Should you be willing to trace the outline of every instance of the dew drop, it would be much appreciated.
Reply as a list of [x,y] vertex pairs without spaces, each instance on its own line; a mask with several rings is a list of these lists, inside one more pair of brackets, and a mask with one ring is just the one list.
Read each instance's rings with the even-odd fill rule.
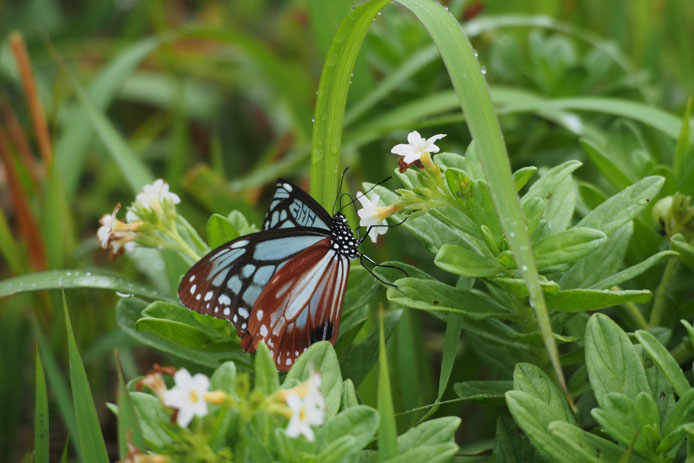
[[382,12],[378,12],[377,15],[380,16],[381,16]]
[[477,52],[478,51],[473,49],[473,53],[476,58],[479,56],[479,53]]
[[312,123],[315,123],[315,118],[312,118]]
[[528,269],[526,265],[523,265],[522,268],[523,271],[527,271]]
[[486,75],[487,71],[485,67],[483,65],[481,68],[481,73],[484,75]]
[[133,294],[129,293],[119,292],[121,291],[116,291],[116,295],[122,298],[128,298],[133,297]]
[[513,238],[515,237],[515,232],[510,232],[510,237]]

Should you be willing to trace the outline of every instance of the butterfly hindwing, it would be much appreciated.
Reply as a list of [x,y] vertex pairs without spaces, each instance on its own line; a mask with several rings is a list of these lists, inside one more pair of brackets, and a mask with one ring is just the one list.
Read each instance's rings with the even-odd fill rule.
[[322,229],[329,233],[331,218],[327,211],[309,195],[292,183],[283,179],[278,179],[275,191],[264,220],[262,230],[308,227]]
[[331,238],[325,238],[295,256],[280,268],[268,283],[256,302],[249,322],[248,333],[242,338],[242,347],[250,352],[254,352],[259,341],[264,341],[272,352],[278,369],[285,371],[292,365],[300,354],[313,343],[322,340],[328,340],[334,343],[337,337],[340,315],[349,268],[349,259],[336,252],[331,246]]
[[295,230],[271,230],[250,234],[227,243],[215,249],[194,265],[186,274],[181,281],[178,292],[180,300],[188,307],[198,312],[231,321],[241,335],[246,332],[251,311],[263,289],[278,269],[295,255],[324,238],[322,234],[308,230],[293,229]]

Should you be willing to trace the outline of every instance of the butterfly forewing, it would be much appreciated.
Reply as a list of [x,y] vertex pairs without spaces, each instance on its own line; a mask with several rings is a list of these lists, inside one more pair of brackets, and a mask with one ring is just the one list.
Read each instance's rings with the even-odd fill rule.
[[339,320],[349,268],[349,260],[335,251],[331,246],[331,240],[327,237],[294,257],[279,269],[267,285],[256,302],[249,323],[248,333],[242,338],[242,346],[250,352],[254,352],[259,341],[264,341],[272,351],[277,368],[286,371],[303,351],[313,343],[322,340],[335,342],[339,326]]
[[299,188],[284,179],[278,179],[275,192],[271,201],[263,223],[263,230],[286,228],[295,228],[299,227],[316,228],[330,232],[331,216],[314,199]]

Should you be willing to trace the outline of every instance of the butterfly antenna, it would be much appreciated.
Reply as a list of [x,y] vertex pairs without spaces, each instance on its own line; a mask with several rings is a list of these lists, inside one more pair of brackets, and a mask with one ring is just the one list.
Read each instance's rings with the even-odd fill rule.
[[[345,176],[349,168],[350,167],[346,167],[343,171],[338,189],[338,195],[337,195],[332,208],[332,214],[333,216],[335,212],[335,208],[338,202],[339,199],[341,204],[341,196],[343,195],[340,195],[342,188]],[[342,210],[342,208],[339,209]]]
[[347,207],[355,203],[360,197],[364,196],[378,186],[386,182],[392,178],[392,176],[389,176],[375,184],[365,192],[358,195],[353,198],[349,195],[351,199],[350,203],[349,203],[345,205],[340,208],[340,211],[346,207]]

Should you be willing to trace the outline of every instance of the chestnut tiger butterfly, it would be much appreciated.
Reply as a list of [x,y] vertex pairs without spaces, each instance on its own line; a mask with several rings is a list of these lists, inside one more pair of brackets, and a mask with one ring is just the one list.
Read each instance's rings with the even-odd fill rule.
[[249,353],[255,352],[259,342],[264,341],[270,349],[278,370],[287,371],[301,353],[313,343],[323,340],[336,341],[351,258],[366,259],[376,266],[372,260],[357,250],[364,238],[355,237],[343,214],[339,212],[332,216],[316,201],[299,187],[284,179],[278,179],[261,231],[240,237],[218,247],[199,260],[183,277],[178,290],[179,300],[193,311],[231,321],[241,338],[241,347]]

